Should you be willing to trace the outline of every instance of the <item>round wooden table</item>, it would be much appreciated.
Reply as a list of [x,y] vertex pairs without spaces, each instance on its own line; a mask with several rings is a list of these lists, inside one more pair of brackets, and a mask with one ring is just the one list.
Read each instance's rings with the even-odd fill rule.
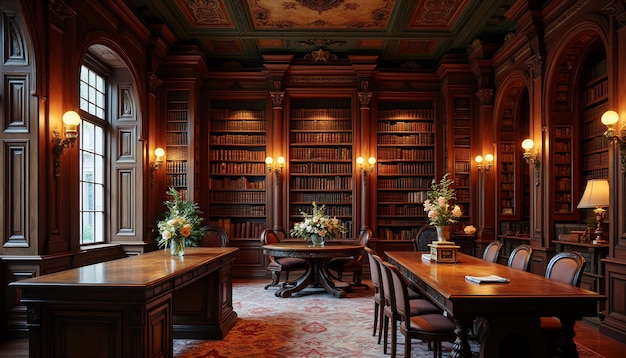
[[275,293],[277,297],[290,297],[294,292],[298,292],[308,287],[312,284],[324,288],[327,292],[331,293],[336,297],[345,297],[346,293],[344,289],[350,286],[341,287],[331,279],[328,274],[326,265],[329,260],[336,257],[347,257],[361,255],[364,247],[360,245],[337,243],[338,244],[326,242],[325,246],[313,246],[306,242],[282,242],[274,244],[262,246],[264,255],[279,257],[288,257],[303,258],[308,261],[309,266],[305,273],[296,281],[295,285],[278,289]]

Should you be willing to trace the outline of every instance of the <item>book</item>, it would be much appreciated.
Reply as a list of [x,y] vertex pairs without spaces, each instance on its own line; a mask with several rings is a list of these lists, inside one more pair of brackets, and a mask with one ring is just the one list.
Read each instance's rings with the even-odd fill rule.
[[480,276],[468,276],[470,275],[464,277],[468,281],[476,283],[506,283],[510,282],[510,280],[496,275]]

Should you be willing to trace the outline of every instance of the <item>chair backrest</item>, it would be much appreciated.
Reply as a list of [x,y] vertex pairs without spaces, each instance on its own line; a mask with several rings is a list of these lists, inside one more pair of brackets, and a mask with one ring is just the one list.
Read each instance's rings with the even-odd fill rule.
[[368,227],[364,226],[361,230],[359,236],[358,244],[360,245],[367,246],[368,242],[372,235],[372,230]]
[[229,242],[228,236],[222,228],[218,226],[213,226],[209,225],[211,226],[207,226],[207,232],[199,244],[199,246],[206,247],[226,247]]
[[280,242],[280,239],[273,230],[269,229],[264,229],[266,230],[263,230],[260,236],[260,239],[262,243],[262,245],[268,245],[278,243]]
[[386,272],[388,271],[384,263],[383,259],[376,255],[373,255],[379,267],[381,280],[380,279],[381,290],[383,294],[381,298],[384,298],[384,302],[385,302],[384,306],[391,306],[392,301],[394,301],[393,295],[393,291],[390,275]]
[[570,284],[579,288],[582,275],[582,273],[586,264],[586,260],[581,254],[574,252],[562,252],[555,255],[549,262],[546,271],[545,277],[561,282]]
[[502,242],[498,241],[492,241],[486,248],[483,254],[483,259],[490,262],[497,262],[497,261],[502,244]]
[[511,253],[508,261],[507,266],[525,271],[527,272],[532,253],[532,249],[529,245],[523,244],[514,248]]
[[385,269],[386,273],[389,277],[389,281],[391,286],[392,295],[391,310],[401,316],[406,323],[407,327],[410,326],[408,314],[410,314],[408,294],[406,281],[398,269],[388,262],[384,262]]
[[437,240],[437,232],[435,227],[431,225],[424,225],[419,229],[414,238],[413,241],[414,250],[423,252],[426,251],[430,251],[430,247],[427,245],[432,242]]
[[376,260],[375,256],[377,256],[374,250],[370,249],[368,246],[363,249],[365,250],[369,260],[370,271],[371,281],[373,286],[380,291],[380,283],[381,279],[380,274],[380,269]]

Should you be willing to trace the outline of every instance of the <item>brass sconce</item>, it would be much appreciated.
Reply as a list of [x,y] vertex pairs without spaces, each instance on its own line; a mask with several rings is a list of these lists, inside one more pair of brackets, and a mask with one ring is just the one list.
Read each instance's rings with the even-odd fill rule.
[[[485,177],[489,175],[489,172],[493,165],[493,162],[494,158],[492,154],[486,154],[484,157],[478,154],[475,158],[475,162],[476,162],[479,173],[484,173]],[[485,164],[482,164],[484,160]]]
[[61,139],[60,133],[54,129],[53,134],[52,143],[53,145],[52,150],[53,152],[55,176],[60,177],[61,156],[66,148],[73,147],[76,140],[77,140],[78,136],[77,128],[81,121],[81,119],[78,113],[74,111],[68,111],[63,114],[62,120],[64,125],[64,139]]
[[165,152],[163,148],[157,147],[154,152],[155,158],[155,159],[151,164],[151,177],[153,181],[154,179],[155,173],[163,164],[163,158],[165,154]]
[[278,157],[276,161],[278,163],[274,164],[274,161],[272,157],[268,156],[265,160],[267,167],[268,171],[272,172],[276,175],[283,171],[282,170],[284,166],[285,162],[285,158],[281,156]]
[[533,152],[534,145],[534,141],[530,138],[526,138],[522,143],[522,147],[524,150],[523,158],[528,164],[533,166],[535,171],[535,185],[539,187],[540,181],[540,163],[541,165],[540,154]]
[[369,157],[369,158],[366,165],[365,160],[363,157],[359,157],[355,160],[359,170],[362,172],[364,180],[364,186],[365,184],[369,173],[373,171],[375,167],[376,160],[377,159],[373,157]]
[[619,115],[614,111],[607,111],[601,116],[601,121],[607,128],[604,134],[608,141],[612,145],[617,145],[617,149],[619,149],[621,161],[622,169],[622,173],[626,173],[626,145],[625,141],[626,135],[626,130],[622,129],[619,137],[616,133],[616,125],[619,120]]

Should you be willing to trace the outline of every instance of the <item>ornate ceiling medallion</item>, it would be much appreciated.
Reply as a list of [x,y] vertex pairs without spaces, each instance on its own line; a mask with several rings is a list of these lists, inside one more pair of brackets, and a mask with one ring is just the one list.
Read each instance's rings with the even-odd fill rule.
[[318,12],[320,15],[324,11],[337,7],[343,3],[344,3],[344,0],[297,0],[295,1],[303,6]]
[[313,51],[309,54],[304,55],[304,60],[306,61],[317,62],[328,62],[337,60],[337,56],[336,55],[322,49],[318,49],[320,50]]

